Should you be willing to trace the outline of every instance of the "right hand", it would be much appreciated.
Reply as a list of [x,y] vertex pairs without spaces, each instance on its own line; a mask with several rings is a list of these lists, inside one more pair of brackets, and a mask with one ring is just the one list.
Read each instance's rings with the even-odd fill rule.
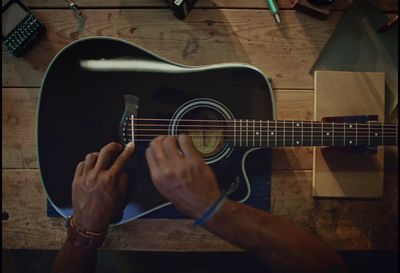
[[179,135],[178,142],[175,136],[160,136],[154,139],[146,151],[146,157],[149,167],[151,176],[153,183],[160,193],[177,207],[180,211],[193,218],[199,218],[207,211],[218,198],[220,193],[215,175],[212,170],[203,160],[193,144],[191,138],[186,135]]

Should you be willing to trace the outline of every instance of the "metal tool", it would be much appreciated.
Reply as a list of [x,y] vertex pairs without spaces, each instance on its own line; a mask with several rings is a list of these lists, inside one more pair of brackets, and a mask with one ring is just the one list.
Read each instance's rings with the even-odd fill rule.
[[86,20],[86,17],[84,17],[76,4],[70,0],[66,0],[69,4],[70,9],[74,12],[74,15],[77,21],[78,21],[77,28],[77,32],[81,33],[82,32],[83,32]]

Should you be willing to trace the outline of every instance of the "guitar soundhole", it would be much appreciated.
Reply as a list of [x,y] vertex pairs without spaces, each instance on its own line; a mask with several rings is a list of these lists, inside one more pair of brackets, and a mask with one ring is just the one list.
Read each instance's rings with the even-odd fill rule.
[[224,145],[224,129],[225,123],[222,116],[218,113],[209,108],[197,108],[193,109],[184,115],[179,123],[179,132],[187,134],[191,137],[195,147],[202,154],[203,158],[211,157],[220,152]]

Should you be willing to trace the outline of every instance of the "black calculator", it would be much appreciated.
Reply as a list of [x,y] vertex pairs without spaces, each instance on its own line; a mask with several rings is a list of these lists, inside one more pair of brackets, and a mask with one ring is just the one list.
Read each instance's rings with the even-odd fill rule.
[[35,42],[39,38],[47,31],[34,14],[18,0],[2,0],[2,39],[4,46],[8,49],[10,53],[17,57],[23,55]]

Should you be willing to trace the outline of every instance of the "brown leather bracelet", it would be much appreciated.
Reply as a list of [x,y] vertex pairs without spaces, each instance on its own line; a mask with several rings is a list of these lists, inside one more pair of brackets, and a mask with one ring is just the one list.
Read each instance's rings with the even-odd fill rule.
[[68,227],[68,232],[67,230],[68,238],[69,242],[73,244],[75,246],[87,249],[96,249],[100,247],[104,241],[107,233],[107,231],[100,233],[96,233],[88,231],[82,227],[78,225],[73,217],[71,217],[67,223]]

